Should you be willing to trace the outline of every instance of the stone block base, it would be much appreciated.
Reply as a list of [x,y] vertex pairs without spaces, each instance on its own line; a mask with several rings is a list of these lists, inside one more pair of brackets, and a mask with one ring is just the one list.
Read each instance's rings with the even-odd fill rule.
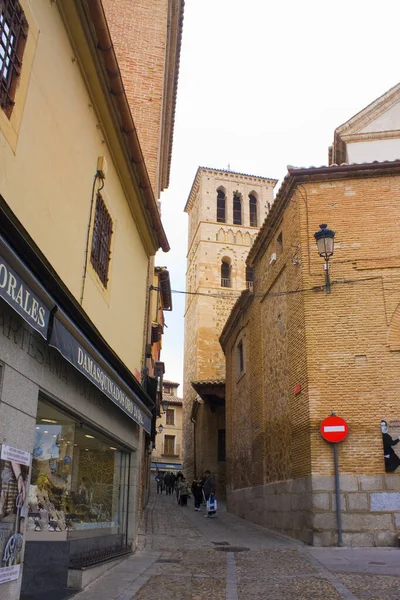
[[[228,510],[240,517],[257,524],[315,546],[337,546],[336,496],[333,476],[312,475],[304,478],[273,483],[255,487],[228,491]],[[370,476],[343,474],[340,478],[340,501],[342,520],[343,544],[347,546],[399,546],[400,520],[400,475],[378,475]]]

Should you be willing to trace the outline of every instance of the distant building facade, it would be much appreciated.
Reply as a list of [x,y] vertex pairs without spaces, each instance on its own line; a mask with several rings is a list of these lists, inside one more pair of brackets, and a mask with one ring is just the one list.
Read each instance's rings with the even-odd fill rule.
[[221,170],[200,167],[194,180],[185,209],[189,217],[189,230],[186,283],[184,375],[184,420],[183,431],[184,465],[185,473],[190,478],[208,469],[215,473],[218,495],[225,495],[225,360],[218,339],[231,310],[241,291],[252,288],[252,269],[246,269],[245,260],[263,221],[273,202],[273,189],[277,180]]
[[335,130],[333,144],[329,151],[329,164],[356,163],[367,163],[375,161],[391,161],[400,159],[400,84],[397,84],[350,119]]
[[[231,313],[220,338],[226,359],[227,488],[228,510],[241,517],[318,546],[335,545],[338,541],[332,446],[321,437],[320,423],[333,412],[347,420],[350,435],[339,446],[343,545],[370,546],[397,545],[400,525],[400,457],[398,440],[400,433],[400,397],[398,385],[398,366],[400,358],[400,264],[396,224],[400,217],[400,160],[304,169],[290,168],[266,220],[247,258],[247,265],[254,269],[254,293],[244,292]],[[334,254],[330,262],[331,294],[326,294],[324,262],[317,252],[314,234],[323,222],[336,232]],[[384,112],[376,118],[383,122]]]
[[[152,471],[175,472],[182,470],[182,442],[183,410],[182,399],[178,395],[178,391],[179,383],[163,380],[163,388],[162,401],[165,407],[161,407],[160,415],[157,419],[156,426],[156,435],[154,448],[152,454]],[[162,430],[158,431],[161,424]]]

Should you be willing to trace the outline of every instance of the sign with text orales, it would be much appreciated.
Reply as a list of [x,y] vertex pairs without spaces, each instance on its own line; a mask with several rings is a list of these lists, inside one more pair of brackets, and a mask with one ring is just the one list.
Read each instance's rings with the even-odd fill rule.
[[46,339],[50,314],[49,310],[26,283],[8,263],[1,255],[0,258],[0,297],[4,299],[26,322],[37,331]]
[[124,391],[122,382],[118,374],[110,366],[106,369],[94,357],[95,351],[91,355],[56,317],[55,317],[49,344],[58,350],[62,355],[69,362],[100,390],[115,404],[146,431],[151,433],[151,417],[149,411],[143,406],[141,400],[131,388],[128,393]]

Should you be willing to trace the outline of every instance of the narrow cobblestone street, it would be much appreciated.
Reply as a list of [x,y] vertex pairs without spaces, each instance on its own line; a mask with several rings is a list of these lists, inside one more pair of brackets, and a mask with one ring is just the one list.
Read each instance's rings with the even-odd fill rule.
[[201,600],[206,598],[214,600],[314,600],[397,600],[400,596],[400,548],[311,548],[282,537],[230,515],[222,508],[215,519],[204,519],[204,509],[196,513],[190,500],[188,507],[178,507],[174,496],[153,494],[146,510],[138,551],[96,580],[82,592],[74,596],[74,600],[158,600],[162,597],[177,600]]

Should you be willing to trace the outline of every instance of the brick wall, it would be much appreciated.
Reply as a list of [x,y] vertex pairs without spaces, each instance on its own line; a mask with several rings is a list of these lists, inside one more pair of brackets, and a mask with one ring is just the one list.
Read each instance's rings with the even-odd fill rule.
[[[378,177],[355,175],[350,171],[343,180],[330,176],[313,181],[311,176],[294,190],[278,197],[271,220],[272,232],[259,236],[265,240],[255,251],[255,296],[252,302],[235,310],[222,337],[227,364],[228,503],[233,512],[319,545],[329,545],[336,541],[332,480],[333,468],[332,446],[322,439],[319,430],[320,422],[334,411],[349,422],[349,437],[339,446],[339,463],[343,481],[344,540],[348,544],[394,544],[400,523],[400,472],[385,475],[380,419],[389,421],[389,433],[395,434],[400,417],[400,395],[398,380],[400,327],[396,324],[400,301],[400,257],[396,227],[400,214],[400,176],[394,173]],[[318,255],[313,234],[323,222],[336,231],[334,256],[331,261],[332,293],[312,289],[324,284],[323,260]],[[241,335],[244,339],[249,359],[246,363],[246,372],[238,381],[235,363],[236,344]],[[283,251],[274,263],[270,256],[276,251],[280,232],[283,236]],[[250,408],[251,424],[245,421],[244,403]],[[273,500],[277,495],[282,497],[275,507]],[[296,384],[301,385],[301,393],[295,394]]]
[[155,195],[159,196],[159,161],[162,109],[167,36],[168,0],[103,0],[103,4],[124,82],[125,89],[139,137],[147,168]]

